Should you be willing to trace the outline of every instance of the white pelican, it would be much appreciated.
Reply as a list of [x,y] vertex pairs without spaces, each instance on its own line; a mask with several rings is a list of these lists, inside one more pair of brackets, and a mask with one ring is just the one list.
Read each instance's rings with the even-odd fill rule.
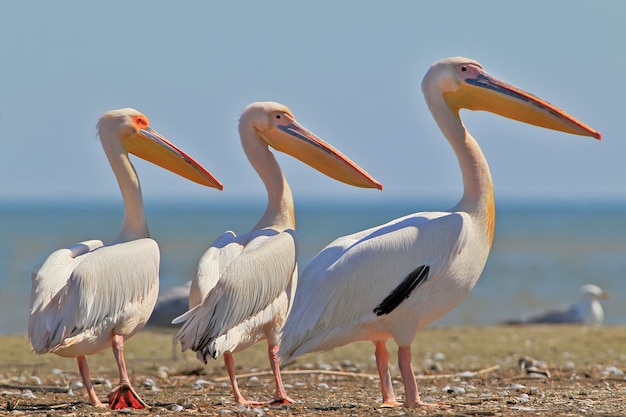
[[422,88],[430,110],[457,156],[463,176],[464,194],[458,204],[448,211],[414,213],[379,226],[336,239],[320,252],[302,272],[291,312],[284,326],[280,352],[281,360],[286,363],[307,352],[326,350],[360,340],[374,341],[384,406],[400,406],[393,392],[388,365],[387,339],[393,338],[399,346],[398,361],[405,388],[405,406],[430,405],[421,401],[412,369],[410,347],[417,330],[448,312],[468,294],[481,274],[491,247],[495,222],[495,207],[491,175],[486,160],[477,143],[464,126],[459,115],[460,109],[485,110],[524,122],[570,133],[600,138],[600,134],[548,103],[486,74],[480,64],[470,59],[457,57],[443,60],[432,65],[422,82]]
[[244,399],[237,384],[232,353],[242,350],[263,339],[268,339],[268,353],[276,388],[272,403],[287,403],[294,402],[287,395],[282,384],[277,353],[280,333],[287,314],[297,279],[295,222],[294,205],[291,191],[269,146],[293,156],[332,178],[356,186],[382,189],[381,185],[352,161],[297,123],[287,106],[272,102],[259,102],[248,105],[240,118],[239,131],[245,153],[265,185],[268,195],[268,203],[265,213],[250,232],[239,236],[230,231],[221,235],[204,254],[199,263],[197,276],[193,279],[189,299],[190,311],[175,319],[175,323],[185,322],[174,339],[181,343],[183,351],[190,349],[196,352],[198,358],[206,363],[208,355],[215,359],[223,354],[236,402],[242,404],[261,404]]
[[150,127],[147,117],[136,110],[128,108],[106,112],[99,120],[98,129],[101,142],[118,182],[123,197],[125,214],[121,232],[112,244],[104,245],[100,240],[89,240],[52,253],[32,279],[29,337],[36,354],[53,353],[65,357],[76,357],[83,382],[92,406],[103,406],[90,381],[86,355],[94,354],[108,347],[112,347],[119,371],[120,385],[108,395],[110,408],[145,408],[145,404],[131,386],[123,356],[123,342],[141,329],[150,316],[158,294],[159,249],[156,242],[150,238],[138,178],[127,154],[131,153],[197,183],[221,189],[222,185],[213,176],[194,160],[172,144]]
[[570,323],[594,325],[602,325],[604,318],[604,311],[600,300],[610,298],[610,294],[604,291],[598,286],[591,284],[586,284],[580,287],[580,299],[575,303],[560,306],[544,310],[535,311],[527,313],[516,319],[511,319],[504,322],[504,324],[566,324]]

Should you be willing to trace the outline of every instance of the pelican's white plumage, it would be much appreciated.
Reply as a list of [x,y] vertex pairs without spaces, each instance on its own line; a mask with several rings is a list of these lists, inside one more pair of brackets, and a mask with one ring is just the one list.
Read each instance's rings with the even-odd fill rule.
[[198,183],[221,189],[221,184],[199,164],[152,129],[146,117],[135,109],[121,109],[105,113],[97,124],[102,145],[118,181],[124,201],[125,215],[121,232],[112,244],[104,246],[101,240],[86,241],[53,252],[32,279],[29,338],[36,353],[53,353],[66,357],[76,357],[81,375],[92,405],[103,406],[90,381],[85,355],[93,354],[112,346],[120,377],[120,385],[108,395],[111,408],[142,408],[146,405],[133,390],[128,377],[123,356],[123,342],[144,326],[152,311],[158,294],[159,249],[156,242],[150,239],[137,175],[128,157],[129,152]]
[[466,58],[455,57],[440,61],[431,66],[423,80],[422,87],[429,108],[457,156],[463,177],[464,193],[458,204],[448,211],[415,213],[367,230],[339,238],[322,250],[301,273],[291,311],[283,330],[280,353],[281,359],[286,363],[305,353],[329,349],[360,340],[374,340],[384,406],[400,406],[393,392],[388,364],[387,339],[394,338],[399,347],[398,361],[405,388],[405,406],[430,405],[421,401],[413,373],[410,346],[417,330],[443,315],[456,306],[471,290],[482,272],[492,244],[495,222],[495,208],[491,175],[485,158],[477,143],[461,123],[459,109],[485,110],[528,123],[576,134],[600,137],[598,133],[550,104],[486,74],[480,64]]
[[196,276],[192,281],[189,299],[189,311],[174,321],[178,323],[184,322],[175,340],[180,342],[183,350],[190,349],[197,352],[198,359],[205,361],[207,357],[217,358],[223,354],[236,402],[244,404],[256,404],[242,397],[236,382],[232,353],[242,350],[262,339],[268,338],[268,353],[275,380],[276,389],[273,402],[291,402],[284,389],[281,379],[277,355],[279,338],[295,288],[297,275],[296,258],[297,251],[294,206],[291,190],[268,146],[291,155],[337,180],[360,187],[383,188],[371,176],[346,157],[298,124],[288,107],[272,102],[258,102],[246,106],[240,120],[239,130],[244,151],[265,185],[268,193],[268,205],[264,214],[251,232],[238,236],[229,231],[218,238],[201,258]]
[[[150,239],[140,239],[106,246],[97,240],[84,242],[56,251],[48,257],[36,275],[35,298],[32,304],[32,319],[29,331],[34,350],[38,353],[52,352],[65,357],[74,357],[94,354],[110,346],[112,334],[119,334],[129,337],[141,328],[151,313],[158,291],[158,277],[159,251],[156,242]],[[131,268],[110,268],[111,265],[132,265]],[[132,280],[127,279],[129,274],[133,276]],[[139,258],[143,262],[134,262]]]

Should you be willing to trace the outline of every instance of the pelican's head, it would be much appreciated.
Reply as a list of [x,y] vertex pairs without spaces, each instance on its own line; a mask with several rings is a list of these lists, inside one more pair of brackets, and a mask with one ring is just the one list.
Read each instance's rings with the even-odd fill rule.
[[130,153],[190,180],[200,184],[219,189],[223,188],[222,184],[209,172],[191,157],[170,142],[151,127],[148,118],[137,110],[130,108],[125,108],[106,112],[101,116],[97,125],[100,138],[106,148],[112,145],[109,141],[118,141],[124,152]]
[[330,177],[353,186],[382,189],[382,185],[354,162],[327,143],[297,123],[289,108],[281,104],[273,102],[255,102],[245,108],[240,119],[239,128],[242,138],[246,135],[247,131],[252,129],[257,137],[267,146],[288,154],[307,164]]
[[578,135],[591,136],[597,139],[601,138],[600,133],[551,104],[514,86],[505,83],[487,74],[479,63],[471,59],[460,57],[453,57],[439,61],[432,65],[423,80],[422,87],[427,97],[436,94],[442,96],[449,108],[458,116],[459,110],[463,108],[471,110],[486,110],[516,120],[535,125]]

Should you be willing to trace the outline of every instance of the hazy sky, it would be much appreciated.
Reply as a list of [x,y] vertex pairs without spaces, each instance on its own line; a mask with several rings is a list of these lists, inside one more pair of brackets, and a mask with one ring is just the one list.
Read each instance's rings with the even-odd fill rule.
[[461,179],[456,157],[427,110],[419,84],[431,63],[456,54],[479,60],[490,74],[549,101],[603,133],[603,141],[541,129],[482,112],[462,112],[464,123],[481,144],[492,169],[497,199],[626,199],[626,88],[625,75],[626,2],[612,1],[429,1],[147,1],[4,1],[0,22],[0,201],[28,200],[120,200],[118,188],[96,135],[95,122],[105,110],[133,106],[147,115],[155,128],[207,167],[226,186],[223,192],[205,188],[134,158],[146,202],[192,200],[205,203],[265,198],[264,188],[242,152],[236,126],[242,107],[253,101],[274,100],[290,106],[299,122],[341,150],[383,183],[384,191],[356,189],[332,180],[284,154],[277,155],[297,199],[384,201],[390,199],[429,200],[433,198],[460,199]]

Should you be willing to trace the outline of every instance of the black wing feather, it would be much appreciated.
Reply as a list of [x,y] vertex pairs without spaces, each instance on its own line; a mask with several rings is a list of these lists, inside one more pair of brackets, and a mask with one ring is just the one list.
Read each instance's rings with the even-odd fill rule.
[[429,266],[421,265],[408,274],[408,276],[373,310],[377,316],[388,314],[400,305],[405,299],[409,297],[413,290],[414,290],[427,279],[429,271]]

